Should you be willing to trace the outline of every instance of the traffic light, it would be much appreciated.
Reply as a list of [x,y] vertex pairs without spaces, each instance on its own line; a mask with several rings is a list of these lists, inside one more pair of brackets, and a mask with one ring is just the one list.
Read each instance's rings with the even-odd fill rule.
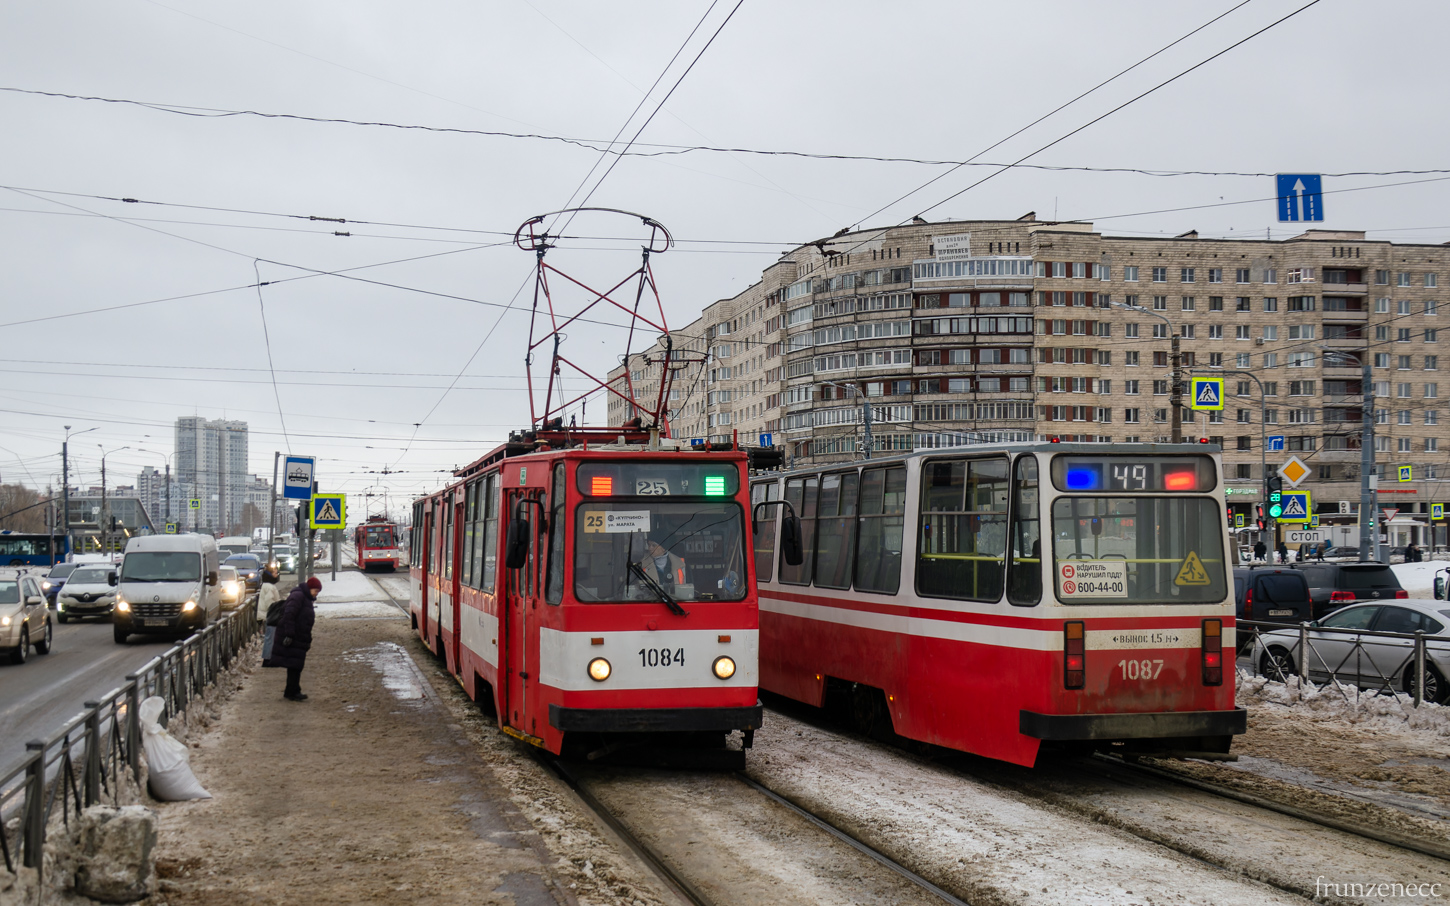
[[1268,512],[1270,517],[1276,519],[1282,514],[1282,491],[1283,479],[1278,476],[1273,476],[1266,479],[1266,493],[1268,504]]
[[1266,522],[1264,518],[1264,506],[1258,503],[1255,507],[1255,511],[1257,528],[1261,531],[1265,530],[1266,526]]

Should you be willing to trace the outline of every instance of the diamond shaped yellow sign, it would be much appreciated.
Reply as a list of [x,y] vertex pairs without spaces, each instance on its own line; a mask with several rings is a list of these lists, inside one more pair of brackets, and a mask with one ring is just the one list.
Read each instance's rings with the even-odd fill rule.
[[1292,456],[1278,468],[1279,473],[1292,487],[1296,487],[1311,474],[1311,469],[1296,457]]

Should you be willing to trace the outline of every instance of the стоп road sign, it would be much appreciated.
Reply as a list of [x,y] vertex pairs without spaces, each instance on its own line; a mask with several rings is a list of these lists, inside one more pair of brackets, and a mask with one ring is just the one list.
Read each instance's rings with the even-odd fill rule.
[[1306,543],[1315,544],[1322,543],[1325,539],[1325,533],[1317,530],[1289,530],[1285,532],[1285,540],[1286,544],[1302,544]]

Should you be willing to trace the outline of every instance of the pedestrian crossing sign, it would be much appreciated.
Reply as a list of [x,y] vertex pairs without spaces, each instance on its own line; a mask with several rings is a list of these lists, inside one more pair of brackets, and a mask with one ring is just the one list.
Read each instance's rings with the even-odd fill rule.
[[201,500],[198,498],[191,498],[188,502],[189,509],[198,510],[201,508]]
[[1397,466],[1398,472],[1398,480],[1401,482],[1407,482],[1412,480],[1412,466],[1408,465]]
[[178,524],[174,522],[169,522],[165,524],[165,534],[177,534],[178,530]]
[[314,494],[311,501],[310,516],[309,522],[312,529],[342,529],[345,525],[346,494]]
[[1444,503],[1432,503],[1430,506],[1430,514],[1432,520],[1444,520]]
[[1243,528],[1245,525],[1245,516],[1241,513],[1234,514],[1234,524],[1235,528]]
[[1193,377],[1191,381],[1191,408],[1197,410],[1222,410],[1224,406],[1223,388],[1224,380],[1219,378]]
[[1277,518],[1279,522],[1298,522],[1302,523],[1310,521],[1312,514],[1311,492],[1305,491],[1297,491],[1285,491],[1282,496],[1282,511]]

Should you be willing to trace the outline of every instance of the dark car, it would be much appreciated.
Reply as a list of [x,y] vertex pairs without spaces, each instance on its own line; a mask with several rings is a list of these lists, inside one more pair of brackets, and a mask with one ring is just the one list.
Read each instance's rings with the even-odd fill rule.
[[239,577],[243,580],[246,588],[249,593],[260,589],[262,582],[262,563],[260,558],[253,554],[236,554],[227,558],[222,564],[236,569]]
[[1358,602],[1409,598],[1409,594],[1402,586],[1388,563],[1376,561],[1360,562],[1321,562],[1294,563],[1291,568],[1303,572],[1309,586],[1313,607],[1313,619],[1318,619],[1347,605]]
[[78,564],[74,563],[60,563],[52,567],[47,576],[40,581],[44,596],[51,605],[55,604],[58,593],[72,572],[77,568]]
[[1309,585],[1302,571],[1286,567],[1266,566],[1234,569],[1236,612],[1238,619],[1280,623],[1298,623],[1311,621],[1312,604]]

